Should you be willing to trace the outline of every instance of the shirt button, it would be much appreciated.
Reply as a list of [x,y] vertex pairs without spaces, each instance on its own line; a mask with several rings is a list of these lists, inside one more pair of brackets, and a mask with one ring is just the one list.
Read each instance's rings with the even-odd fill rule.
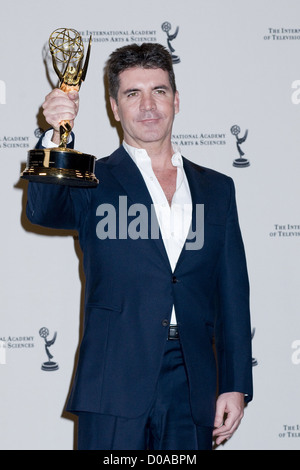
[[174,283],[174,284],[178,282],[177,278],[175,277],[177,276],[173,276],[172,279],[172,283]]
[[167,319],[163,319],[165,320],[162,320],[161,324],[163,324],[161,325],[165,327],[169,325],[169,321]]

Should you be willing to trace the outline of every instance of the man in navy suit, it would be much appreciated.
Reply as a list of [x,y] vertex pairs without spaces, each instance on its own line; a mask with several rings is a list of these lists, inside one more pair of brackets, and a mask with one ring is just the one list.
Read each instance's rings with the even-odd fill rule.
[[[244,404],[252,399],[251,335],[247,268],[236,208],[234,186],[230,177],[196,165],[185,159],[171,141],[173,120],[179,109],[179,100],[170,54],[159,44],[126,45],[112,53],[107,64],[110,100],[115,119],[121,123],[124,134],[123,145],[108,157],[97,160],[95,173],[100,182],[96,189],[74,188],[67,186],[30,183],[28,190],[27,216],[34,223],[50,227],[78,230],[80,244],[83,251],[86,281],[84,331],[76,374],[67,409],[79,416],[78,449],[136,450],[148,449],[165,450],[194,450],[211,449],[213,436],[219,444],[230,438],[239,425],[243,415]],[[56,89],[47,96],[43,106],[46,119],[52,127],[50,144],[46,134],[39,145],[47,146],[59,144],[59,122],[65,118],[73,123],[78,111],[78,93],[66,94]]]

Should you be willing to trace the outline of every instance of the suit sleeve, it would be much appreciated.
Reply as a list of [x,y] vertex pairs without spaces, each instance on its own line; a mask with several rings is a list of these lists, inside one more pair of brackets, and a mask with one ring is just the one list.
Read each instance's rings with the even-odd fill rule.
[[245,253],[239,225],[233,181],[230,178],[230,200],[226,226],[225,239],[220,261],[220,266],[218,284],[218,318],[216,328],[216,344],[219,372],[219,393],[231,392],[235,391],[244,393],[246,401],[250,401],[253,395],[252,372],[251,333],[249,299],[249,285]]
[[[85,188],[73,188],[58,184],[50,184],[29,182],[28,186],[27,197],[26,215],[31,222],[35,224],[50,228],[78,230],[83,218],[87,211],[87,206],[89,202],[89,195]],[[43,135],[35,148],[42,148]],[[69,147],[74,147],[72,143]]]

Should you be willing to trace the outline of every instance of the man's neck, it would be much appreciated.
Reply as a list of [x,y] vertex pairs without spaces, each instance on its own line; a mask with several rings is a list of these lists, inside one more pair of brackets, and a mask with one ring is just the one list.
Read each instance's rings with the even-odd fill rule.
[[174,168],[173,167],[171,160],[174,153],[173,148],[171,141],[162,144],[154,142],[148,143],[128,142],[124,139],[127,144],[133,147],[145,150],[151,160],[152,165],[153,169],[161,170]]

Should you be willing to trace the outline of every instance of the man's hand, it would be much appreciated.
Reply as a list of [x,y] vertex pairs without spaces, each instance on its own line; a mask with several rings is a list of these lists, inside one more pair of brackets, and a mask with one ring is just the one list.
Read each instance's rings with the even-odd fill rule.
[[73,128],[75,119],[77,115],[79,107],[79,95],[77,91],[73,91],[66,93],[59,89],[54,89],[47,95],[43,104],[43,113],[48,124],[53,128],[53,133],[52,140],[55,144],[59,145],[60,141],[60,134],[59,129],[61,121],[65,120],[69,121],[72,128]]
[[237,392],[232,392],[226,393],[220,395],[217,400],[215,420],[214,424],[215,428],[212,435],[216,438],[216,443],[217,445],[221,444],[224,440],[228,440],[236,430],[238,427],[244,414],[244,394]]

